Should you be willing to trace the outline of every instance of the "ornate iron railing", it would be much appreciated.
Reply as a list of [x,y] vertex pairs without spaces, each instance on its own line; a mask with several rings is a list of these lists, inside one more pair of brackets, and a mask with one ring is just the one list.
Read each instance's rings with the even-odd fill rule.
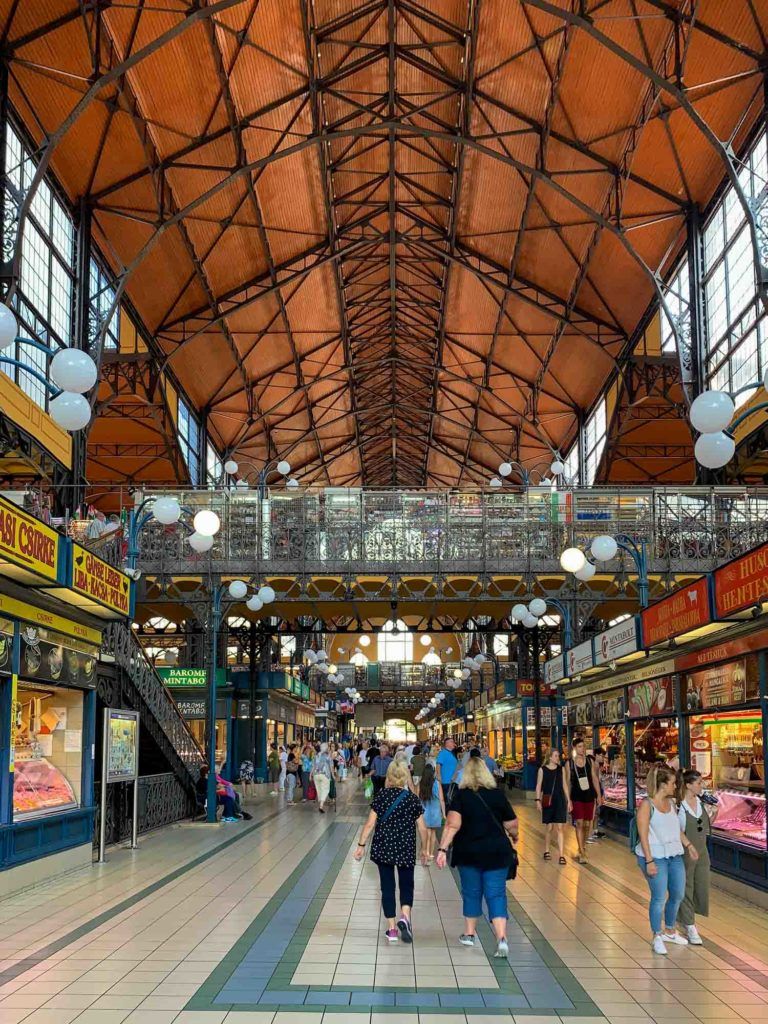
[[[144,834],[194,815],[196,807],[194,799],[173,773],[139,777],[138,810],[138,833]],[[129,840],[132,833],[133,804],[132,783],[123,782],[110,784],[107,796],[107,844],[113,844]],[[100,783],[96,784],[96,810],[94,826],[94,846],[98,845],[100,810]]]
[[112,660],[126,672],[145,705],[159,726],[180,759],[191,774],[195,775],[204,759],[203,753],[191,733],[174,700],[151,664],[146,657],[142,648],[129,628],[121,622],[111,622],[104,629],[101,654]]
[[[149,572],[235,572],[273,574],[364,573],[493,573],[559,570],[559,555],[566,546],[587,546],[597,534],[622,534],[647,544],[650,573],[704,572],[768,539],[768,488],[711,487],[594,489],[558,491],[545,487],[525,491],[475,492],[338,489],[298,493],[274,491],[263,501],[257,494],[220,491],[177,492],[182,504],[191,510],[204,507],[216,510],[222,523],[210,554],[195,555],[184,541],[185,530],[150,522],[140,538],[140,566]],[[621,552],[609,571],[618,571],[625,563]]]

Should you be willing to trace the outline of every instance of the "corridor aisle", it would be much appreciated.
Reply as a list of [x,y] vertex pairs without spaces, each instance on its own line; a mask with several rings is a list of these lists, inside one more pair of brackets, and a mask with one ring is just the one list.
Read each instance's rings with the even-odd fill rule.
[[282,798],[261,797],[251,806],[255,820],[214,827],[184,825],[142,840],[139,851],[112,851],[108,864],[73,873],[55,883],[0,901],[4,938],[0,946],[0,1024],[340,1024],[490,1024],[513,1020],[530,1024],[609,1021],[613,1024],[768,1023],[768,914],[751,904],[715,891],[712,916],[702,926],[704,948],[671,948],[667,959],[652,955],[648,944],[645,885],[625,844],[606,840],[591,848],[591,864],[579,868],[571,857],[566,867],[541,860],[541,829],[529,804],[521,806],[521,873],[512,886],[509,961],[493,959],[491,933],[486,923],[476,948],[460,947],[461,901],[453,873],[417,867],[413,946],[384,942],[375,865],[353,862],[352,853],[365,808],[356,783],[342,784],[338,812],[319,816],[312,804],[285,808]]

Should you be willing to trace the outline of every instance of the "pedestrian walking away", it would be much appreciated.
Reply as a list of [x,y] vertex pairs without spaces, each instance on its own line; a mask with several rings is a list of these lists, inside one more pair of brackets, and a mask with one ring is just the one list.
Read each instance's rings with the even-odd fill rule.
[[597,773],[599,801],[596,800],[592,831],[586,840],[587,844],[593,844],[606,837],[606,833],[603,828],[602,815],[602,810],[604,803],[604,773],[607,762],[607,752],[602,746],[594,749],[592,754]]
[[517,817],[481,757],[471,757],[464,768],[461,781],[450,804],[436,859],[437,868],[446,867],[448,850],[452,847],[452,865],[459,869],[465,926],[459,940],[462,945],[475,945],[477,920],[482,914],[482,903],[484,897],[497,943],[495,957],[508,956],[507,929],[508,910],[506,885],[512,859],[516,855],[510,843],[516,841],[518,834]]
[[435,763],[437,777],[442,787],[446,806],[450,805],[451,800],[457,779],[459,768],[459,762],[454,752],[455,748],[455,742],[452,737],[447,737],[443,742],[442,748],[437,756]]
[[638,838],[635,848],[638,863],[647,881],[650,892],[649,916],[652,933],[652,949],[656,954],[667,955],[666,943],[688,945],[688,940],[676,931],[676,921],[680,905],[685,894],[686,880],[684,853],[695,863],[698,859],[697,850],[681,828],[675,796],[677,791],[677,773],[665,766],[653,766],[648,772],[646,783],[648,795],[637,811],[636,822]]
[[550,845],[554,832],[559,854],[559,862],[561,866],[566,864],[564,850],[567,816],[571,809],[571,801],[568,794],[565,769],[561,763],[560,752],[557,748],[550,748],[546,754],[545,760],[538,772],[536,787],[536,800],[545,828],[545,845],[543,860],[551,860]]
[[325,814],[325,804],[329,797],[335,770],[329,752],[327,743],[321,743],[319,752],[314,759],[310,777],[314,784],[317,791],[318,809],[321,814]]
[[720,809],[715,805],[708,807],[701,800],[704,787],[701,772],[689,770],[682,773],[679,794],[680,804],[678,814],[679,824],[684,834],[697,854],[697,858],[692,858],[688,849],[685,858],[685,891],[678,913],[678,922],[685,929],[688,942],[693,945],[701,945],[702,941],[696,926],[696,915],[709,916],[709,896],[711,863],[706,841],[711,834],[711,827]]
[[[397,942],[399,938],[406,943],[413,942],[412,913],[414,886],[414,871],[416,859],[416,833],[418,829],[423,852],[428,841],[421,801],[410,791],[410,773],[406,763],[392,762],[387,771],[384,787],[374,798],[354,854],[355,860],[362,860],[369,835],[373,832],[371,859],[377,866],[380,878],[382,909],[388,925],[385,935],[388,942]],[[400,917],[396,921],[396,907],[395,868],[400,896]],[[422,852],[422,863],[426,863],[426,856]]]
[[567,791],[571,799],[573,825],[575,829],[578,847],[578,860],[580,864],[587,864],[586,846],[587,838],[591,834],[596,805],[601,803],[599,783],[594,759],[586,753],[585,739],[577,736],[572,743],[572,757],[566,766],[567,782]]
[[418,795],[424,810],[424,822],[428,836],[427,845],[424,851],[428,860],[433,860],[437,844],[437,832],[442,825],[445,815],[445,806],[442,788],[436,778],[434,767],[430,765],[425,765],[418,786]]

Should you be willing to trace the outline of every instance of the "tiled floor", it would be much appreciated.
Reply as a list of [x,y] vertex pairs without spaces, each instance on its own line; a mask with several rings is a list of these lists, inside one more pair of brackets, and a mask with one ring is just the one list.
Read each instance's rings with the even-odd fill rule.
[[529,805],[518,808],[522,821],[521,874],[510,887],[510,961],[491,959],[492,939],[487,924],[474,950],[457,945],[462,906],[453,874],[418,867],[414,911],[415,943],[411,947],[383,942],[375,866],[353,862],[351,854],[365,808],[356,783],[346,783],[337,814],[320,815],[308,804],[285,809],[280,798],[258,797],[252,822],[218,826],[183,826],[143,840],[139,851],[115,851],[107,864],[72,873],[61,880],[0,902],[0,1024],[298,1024],[388,1024],[566,1024],[576,1016],[582,1024],[653,1024],[768,1023],[768,914],[751,904],[716,891],[711,918],[702,923],[704,948],[673,948],[666,959],[652,955],[648,945],[645,886],[624,844],[607,840],[593,848],[590,866],[541,861],[541,830]]

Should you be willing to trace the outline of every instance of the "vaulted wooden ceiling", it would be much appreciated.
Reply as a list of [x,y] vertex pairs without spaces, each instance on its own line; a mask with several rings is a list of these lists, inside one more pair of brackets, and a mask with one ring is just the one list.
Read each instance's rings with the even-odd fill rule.
[[[689,205],[706,203],[726,174],[722,155],[702,128],[738,149],[762,108],[768,5],[764,0],[294,0],[0,0],[11,101],[72,199],[92,212],[94,238],[188,396],[205,413],[218,447],[248,461],[286,454],[305,482],[382,485],[458,485],[487,480],[503,456],[535,467],[569,444],[580,420],[628,351],[628,340],[655,294],[655,274],[667,268],[682,244]],[[94,429],[101,445],[134,443],[139,435],[127,409]],[[691,479],[692,466],[676,464],[672,479]]]

